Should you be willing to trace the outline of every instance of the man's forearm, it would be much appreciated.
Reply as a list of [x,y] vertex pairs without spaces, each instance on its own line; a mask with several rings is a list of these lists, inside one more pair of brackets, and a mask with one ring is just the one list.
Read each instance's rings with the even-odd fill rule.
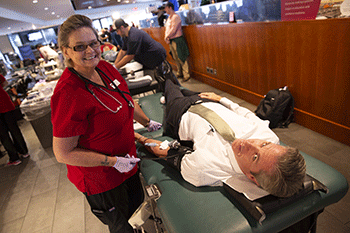
[[145,143],[154,143],[157,145],[155,146],[145,146],[148,151],[152,153],[158,157],[166,157],[167,155],[168,150],[170,149],[169,147],[165,149],[161,149],[160,147],[161,141],[149,138],[146,137],[139,134],[135,132],[134,134],[135,140],[143,145],[145,145]]
[[120,50],[116,58],[115,63],[116,64],[125,56],[126,52],[127,51],[121,50]]
[[118,69],[122,67],[131,61],[134,57],[134,55],[127,55],[123,57],[120,61],[116,61],[115,63],[115,67]]

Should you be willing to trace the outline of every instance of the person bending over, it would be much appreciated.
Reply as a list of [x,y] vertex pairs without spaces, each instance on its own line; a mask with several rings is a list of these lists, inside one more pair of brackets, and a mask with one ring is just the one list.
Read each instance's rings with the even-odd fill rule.
[[161,65],[166,58],[166,51],[164,47],[158,42],[153,39],[145,32],[141,30],[134,27],[129,26],[123,19],[118,19],[114,22],[116,29],[117,33],[122,37],[123,41],[123,45],[121,51],[119,52],[115,62],[115,67],[118,69],[122,67],[133,59],[141,64],[145,67],[149,69],[153,69]]
[[[303,188],[303,182],[306,172],[305,160],[297,149],[279,145],[279,139],[268,126],[270,122],[262,120],[249,110],[233,102],[214,93],[196,93],[185,89],[181,90],[178,86],[173,84],[170,80],[166,80],[165,85],[166,110],[164,134],[175,139],[192,141],[194,151],[183,156],[180,165],[181,173],[184,179],[195,186],[216,185],[238,174],[244,174],[253,182],[273,195],[280,197],[289,197],[296,193]],[[225,140],[209,122],[197,114],[187,110],[194,104],[200,104],[214,111],[228,124],[235,134],[236,139],[232,142]],[[158,146],[146,148],[156,155],[165,157],[168,150],[162,150]],[[146,138],[135,133],[135,139],[143,144],[155,142],[159,144],[156,140]]]
[[[150,35],[143,31],[134,27],[129,26],[123,19],[118,19],[114,22],[117,33],[122,37],[123,41],[123,45],[117,56],[117,57],[114,63],[115,67],[119,69],[128,63],[133,59],[143,65],[143,70],[149,70],[157,72],[154,76],[157,81],[162,86],[161,82],[164,82],[164,76],[167,76],[167,78],[171,79],[179,85],[179,83],[172,71],[171,65],[167,62],[166,57],[166,51],[164,47],[158,42],[153,39]],[[161,92],[165,90],[160,89]]]

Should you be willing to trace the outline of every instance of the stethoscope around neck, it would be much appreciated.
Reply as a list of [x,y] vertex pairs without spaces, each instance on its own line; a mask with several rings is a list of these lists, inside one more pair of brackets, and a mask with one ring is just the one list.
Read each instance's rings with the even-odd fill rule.
[[[101,86],[91,81],[83,76],[74,69],[75,68],[69,67],[71,68],[68,68],[71,72],[77,75],[84,83],[86,88],[95,98],[98,102],[106,108],[113,113],[117,113],[122,107],[122,103],[117,99],[113,96],[103,89],[102,90]],[[118,103],[121,105],[116,109],[118,110],[113,110],[103,103],[88,86],[88,84],[90,84],[98,88],[103,91],[103,92],[109,96]],[[121,91],[119,87],[118,88],[119,82],[115,78],[114,82],[107,74],[97,67],[95,69],[101,77],[102,80],[106,87],[108,87],[104,80],[100,74],[101,72],[110,82],[110,86],[114,89],[111,91],[117,90],[121,95],[126,102],[128,102],[129,107],[135,108],[134,107],[134,105],[132,101],[126,98],[125,94],[131,95],[129,92]],[[106,89],[110,90],[109,88]]]

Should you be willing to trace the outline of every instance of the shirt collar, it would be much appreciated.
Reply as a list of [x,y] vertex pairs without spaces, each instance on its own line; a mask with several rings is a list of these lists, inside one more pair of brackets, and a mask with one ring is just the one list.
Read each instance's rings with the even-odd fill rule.
[[243,174],[243,173],[238,164],[233,151],[230,143],[227,143],[229,147],[230,148],[227,148],[228,157],[230,161],[232,167],[236,173],[238,173]]

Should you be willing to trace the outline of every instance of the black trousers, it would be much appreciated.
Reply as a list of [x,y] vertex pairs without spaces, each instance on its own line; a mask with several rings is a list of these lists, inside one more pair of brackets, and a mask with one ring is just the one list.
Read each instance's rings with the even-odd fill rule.
[[163,135],[171,137],[179,140],[178,132],[181,119],[182,116],[190,107],[192,105],[204,102],[213,102],[210,100],[201,98],[197,95],[201,92],[196,92],[185,89],[180,89],[180,87],[172,82],[171,80],[167,79],[165,83],[165,88],[164,95],[166,99],[166,108],[164,120],[163,124],[164,130]]
[[106,192],[89,196],[85,195],[88,202],[94,215],[101,220],[104,224],[108,225],[109,229],[111,233],[132,233],[133,229],[128,222],[128,220],[143,201],[144,196],[142,187],[139,175],[139,173],[137,173],[122,183],[122,184],[115,188]]
[[10,157],[10,161],[15,161],[19,159],[18,153],[22,154],[26,154],[28,153],[28,149],[25,141],[21,131],[18,126],[17,121],[17,119],[15,115],[15,111],[11,111],[4,113],[0,113],[0,138],[1,142],[8,153],[9,157]]

